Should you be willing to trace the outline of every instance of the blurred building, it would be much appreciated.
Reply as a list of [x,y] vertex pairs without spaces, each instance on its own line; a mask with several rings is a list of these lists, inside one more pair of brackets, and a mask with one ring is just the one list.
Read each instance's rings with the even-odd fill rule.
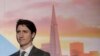
[[77,42],[73,42],[75,43],[71,43],[70,46],[70,56],[84,56],[84,50],[83,43]]
[[51,53],[49,54],[52,56],[62,56],[61,51],[60,43],[58,31],[58,28],[56,20],[55,8],[53,4],[52,9],[52,14],[51,25],[50,38],[50,43],[46,44],[42,44],[42,49]]

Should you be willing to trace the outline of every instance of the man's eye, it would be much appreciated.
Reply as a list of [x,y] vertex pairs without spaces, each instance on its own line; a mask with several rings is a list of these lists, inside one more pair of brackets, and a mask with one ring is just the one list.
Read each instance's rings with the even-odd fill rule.
[[22,31],[25,33],[27,33],[27,31]]
[[20,31],[17,31],[18,34]]

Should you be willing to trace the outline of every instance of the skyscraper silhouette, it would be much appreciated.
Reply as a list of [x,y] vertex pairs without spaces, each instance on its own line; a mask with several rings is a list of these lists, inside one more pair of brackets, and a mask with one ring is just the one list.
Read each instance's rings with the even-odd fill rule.
[[51,26],[50,39],[50,50],[51,56],[61,56],[61,52],[60,43],[58,31],[58,28],[56,20],[56,16],[54,4],[52,6],[52,13]]

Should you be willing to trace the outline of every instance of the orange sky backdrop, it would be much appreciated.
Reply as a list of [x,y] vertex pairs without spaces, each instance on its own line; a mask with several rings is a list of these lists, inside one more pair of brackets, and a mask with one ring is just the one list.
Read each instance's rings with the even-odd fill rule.
[[[58,29],[61,43],[62,49],[67,49],[68,48],[68,44],[67,43],[69,43],[69,41],[63,41],[62,39],[69,37],[73,38],[77,37],[82,38],[96,38],[100,40],[100,0],[55,0],[54,2],[57,20],[58,25]],[[16,34],[15,30],[16,22],[19,18],[23,18],[31,20],[35,23],[38,30],[34,43],[38,46],[40,47],[41,45],[41,43],[48,43],[49,41],[50,33],[50,29],[52,9],[52,0],[40,0],[42,1],[38,0],[0,0],[0,34],[4,36],[13,44],[17,47],[18,47],[18,44],[16,40]],[[67,52],[65,50],[63,51]],[[46,39],[48,40],[45,40]],[[43,41],[44,40],[46,41]],[[66,45],[65,44],[66,42]]]

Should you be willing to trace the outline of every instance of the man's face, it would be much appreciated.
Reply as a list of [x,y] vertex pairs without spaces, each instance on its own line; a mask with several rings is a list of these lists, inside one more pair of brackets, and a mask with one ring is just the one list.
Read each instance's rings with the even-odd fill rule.
[[16,37],[18,42],[21,46],[28,45],[30,43],[32,43],[32,35],[33,35],[29,29],[28,29],[26,25],[19,25],[16,31],[18,31],[16,33]]

